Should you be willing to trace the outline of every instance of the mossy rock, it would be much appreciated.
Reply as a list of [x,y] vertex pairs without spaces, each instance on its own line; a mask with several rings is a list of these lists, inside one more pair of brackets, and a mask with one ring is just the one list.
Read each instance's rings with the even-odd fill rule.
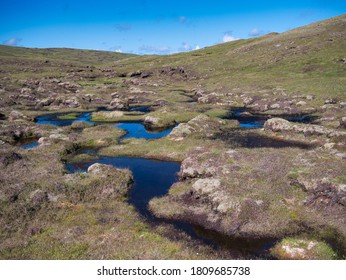
[[304,239],[296,238],[285,238],[275,245],[271,250],[271,254],[275,257],[282,260],[329,260],[336,259],[337,255],[329,245],[322,241]]

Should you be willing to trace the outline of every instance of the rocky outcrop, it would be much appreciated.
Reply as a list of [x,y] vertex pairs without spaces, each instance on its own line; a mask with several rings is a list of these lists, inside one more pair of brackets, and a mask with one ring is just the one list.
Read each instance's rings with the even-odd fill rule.
[[94,190],[96,197],[103,199],[117,196],[118,194],[124,195],[128,192],[133,182],[133,178],[131,173],[129,170],[116,168],[111,165],[96,163],[89,167],[87,171],[92,181],[99,181],[103,182]]
[[344,128],[346,128],[346,117],[342,117],[340,120],[340,126]]
[[[174,139],[184,138],[193,135],[203,137],[212,137],[216,133],[220,132],[222,126],[226,125],[226,122],[227,121],[209,117],[208,115],[201,114],[186,123],[182,123],[175,127],[169,135],[169,138]],[[233,126],[237,126],[237,121],[232,121]]]
[[129,107],[129,101],[126,99],[114,98],[110,103],[110,109],[113,110],[127,110]]
[[49,97],[44,99],[43,99],[38,102],[35,107],[37,109],[41,109],[39,108],[46,106],[50,106],[54,101],[55,103],[55,98]]
[[58,85],[59,86],[71,92],[75,93],[79,92],[77,91],[82,87],[79,85],[74,83],[68,82],[59,82]]
[[306,136],[314,135],[317,136],[321,136],[321,135],[329,137],[335,137],[346,136],[346,132],[333,129],[331,129],[321,126],[317,125],[305,124],[300,124],[292,123],[286,120],[279,118],[274,118],[267,120],[264,125],[264,128],[271,131],[276,132],[290,132],[303,134]]
[[186,71],[184,67],[165,67],[167,68],[163,68],[158,72],[162,75],[166,75],[170,76],[177,75],[177,74],[186,77]]
[[[182,179],[192,178],[211,177],[216,174],[217,168],[218,167],[215,167],[213,163],[214,161],[211,159],[206,161],[202,163],[198,161],[198,157],[192,156],[187,158],[182,162],[181,167],[179,174],[179,177]],[[203,153],[203,156],[208,156],[208,153]],[[210,153],[209,156],[213,156]]]
[[294,238],[286,238],[274,246],[271,250],[272,254],[277,258],[283,260],[328,260],[333,259],[337,256],[330,247],[325,243],[320,241]]
[[149,126],[155,126],[159,124],[160,120],[158,117],[150,116],[146,116],[144,119],[144,123]]
[[33,118],[29,117],[18,111],[11,111],[11,113],[9,115],[8,120],[11,122],[18,120],[33,121]]
[[93,174],[104,173],[109,171],[113,169],[114,168],[110,165],[103,164],[97,163],[95,163],[88,167],[87,172]]
[[72,98],[64,100],[63,105],[66,107],[71,108],[75,108],[80,107],[80,104],[77,98],[76,97],[72,97]]
[[[224,150],[219,153],[210,152],[207,147],[196,147],[181,164],[179,179],[171,188],[170,194],[160,199],[155,199],[150,202],[150,210],[159,217],[174,219],[191,222],[227,235],[242,237],[261,238],[279,238],[301,232],[307,225],[315,228],[317,232],[323,227],[336,228],[345,235],[344,226],[346,220],[342,218],[345,212],[346,187],[345,183],[334,181],[333,176],[343,180],[345,164],[323,149],[318,152],[314,150],[302,151],[298,156],[296,148],[289,151],[285,149],[241,149]],[[316,164],[322,156],[325,170],[329,170],[329,176],[321,177],[323,172],[320,165]],[[326,216],[321,216],[321,208]]]
[[336,203],[341,205],[346,206],[346,184],[339,184],[332,181],[331,178],[323,177],[325,178],[317,179],[305,178],[302,176],[291,181],[291,185],[296,185],[300,187],[310,195],[304,201],[306,205],[313,204],[317,204],[332,205]]
[[208,93],[199,91],[195,96],[197,97],[197,102],[203,104],[213,104],[223,106],[230,106],[234,105],[233,97],[232,95],[214,92]]

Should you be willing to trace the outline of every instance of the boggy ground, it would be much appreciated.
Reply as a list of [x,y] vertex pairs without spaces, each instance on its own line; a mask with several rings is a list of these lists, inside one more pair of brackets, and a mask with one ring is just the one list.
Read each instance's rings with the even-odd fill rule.
[[[196,51],[168,56],[137,56],[88,51],[57,49],[37,50],[0,46],[0,123],[0,184],[0,253],[1,258],[45,258],[58,259],[97,258],[157,259],[178,258],[237,258],[231,252],[217,251],[190,239],[186,234],[175,232],[168,224],[150,228],[126,201],[131,177],[130,172],[113,169],[69,175],[64,168],[65,160],[89,160],[96,155],[76,153],[81,149],[97,148],[100,155],[120,156],[136,156],[182,162],[178,182],[172,186],[168,195],[151,201],[150,210],[159,217],[188,221],[223,233],[229,236],[255,239],[275,238],[278,242],[271,251],[276,258],[345,258],[346,225],[345,221],[346,149],[345,137],[346,119],[345,76],[345,15],[280,34],[271,34],[248,40],[241,40]],[[118,142],[124,131],[107,125],[97,126],[80,123],[61,128],[34,124],[35,116],[49,113],[94,111],[101,106],[109,111],[92,113],[92,120],[104,122],[123,121],[141,121],[153,129],[177,125],[169,135],[158,140],[130,139]],[[253,113],[274,117],[265,124],[264,129],[246,130],[239,128],[237,121],[227,119],[231,107],[243,107]],[[280,116],[307,114],[315,116],[313,125],[286,123]],[[18,141],[38,138],[41,146],[26,150],[18,148]],[[130,108],[148,106],[148,112],[130,111]]]
[[[82,147],[91,147],[90,143],[104,143],[101,132],[107,132],[107,137],[113,134],[113,139],[122,135],[118,129],[104,126],[85,128],[80,136],[76,136],[71,127],[58,128],[46,126],[45,137],[40,138],[40,146],[26,150],[7,144],[1,145],[1,205],[1,229],[0,258],[5,259],[156,259],[237,258],[226,252],[214,252],[211,248],[194,241],[188,235],[176,231],[169,225],[162,224],[150,227],[127,201],[127,195],[132,183],[131,171],[117,169],[110,166],[94,164],[86,173],[67,174],[64,165],[63,160]],[[90,134],[92,128],[95,133]],[[96,136],[99,141],[94,141]]]

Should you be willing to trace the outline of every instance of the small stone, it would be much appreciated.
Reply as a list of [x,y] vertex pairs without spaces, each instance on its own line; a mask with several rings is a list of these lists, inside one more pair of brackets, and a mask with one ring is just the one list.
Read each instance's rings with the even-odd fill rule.
[[342,117],[340,121],[340,126],[344,128],[346,128],[346,117]]
[[337,187],[337,191],[340,192],[346,192],[346,184],[339,184]]
[[269,108],[274,109],[279,109],[281,107],[280,104],[276,103],[269,106],[271,107]]
[[151,116],[146,116],[144,120],[144,123],[152,125],[155,125],[159,123],[159,118]]
[[326,143],[326,145],[325,143],[323,147],[328,150],[330,150],[334,148],[335,144],[336,143]]
[[129,108],[129,104],[128,100],[123,100],[119,98],[114,98],[110,103],[110,105],[112,109],[123,110],[127,110]]
[[114,168],[112,167],[114,166],[110,165],[97,163],[95,163],[88,167],[87,172],[93,174],[103,173],[108,171]]
[[346,153],[337,153],[334,155],[342,159],[346,159]]
[[31,122],[32,118],[26,116],[22,113],[18,111],[11,111],[11,113],[9,115],[9,121],[22,120],[30,120]]
[[304,101],[300,101],[295,104],[298,106],[305,106],[307,103]]
[[337,99],[335,98],[329,98],[331,99],[326,99],[324,103],[327,104],[336,104],[337,103]]

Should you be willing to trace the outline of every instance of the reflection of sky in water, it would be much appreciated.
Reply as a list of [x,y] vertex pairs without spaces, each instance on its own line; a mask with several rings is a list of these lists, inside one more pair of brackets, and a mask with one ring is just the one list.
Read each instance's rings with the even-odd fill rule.
[[33,148],[39,146],[39,144],[36,140],[35,142],[33,142],[20,146],[20,148],[24,149],[28,149]]
[[[233,109],[232,110],[232,115],[229,119],[234,119],[239,121],[239,126],[245,128],[259,128],[263,127],[265,122],[272,117],[269,116],[252,114],[248,115],[243,113],[249,112],[244,108],[235,108]],[[278,116],[276,117],[287,119],[288,121],[302,123],[309,123],[314,120],[315,117],[307,115],[302,115],[304,116]]]
[[163,137],[170,133],[172,129],[168,129],[164,131],[161,132],[147,131],[142,123],[120,123],[115,126],[128,132],[120,139],[133,138],[156,139],[159,138]]
[[259,128],[263,127],[264,123],[260,123],[254,122],[244,123],[240,122],[239,126],[241,127],[248,128]]
[[[165,136],[171,132],[172,128],[160,132],[150,131],[146,130],[143,123],[134,122],[130,122],[126,123],[118,123],[114,126],[124,130],[128,133],[120,139],[133,138],[157,139]],[[81,113],[77,115],[76,119],[71,120],[59,119],[59,116],[63,116],[65,114],[55,114],[40,116],[35,119],[37,124],[48,124],[56,126],[68,126],[75,122],[87,122],[85,123],[100,125],[100,124],[107,125],[114,125],[114,123],[99,123],[90,121],[91,113],[87,112],[88,113]],[[142,107],[146,109],[148,107]]]
[[176,174],[180,168],[180,164],[173,162],[168,162],[138,158],[116,157],[101,157],[96,161],[67,164],[67,170],[72,173],[79,171],[86,171],[89,166],[96,162],[103,164],[110,164],[118,168],[129,168],[132,172],[134,176],[134,184],[131,190],[129,202],[133,204],[139,211],[143,215],[148,217],[152,216],[146,207],[150,199],[154,197],[166,194],[171,185],[177,180]]
[[64,119],[60,119],[57,117],[65,115],[63,114],[55,114],[47,115],[36,117],[37,118],[35,120],[37,124],[48,124],[58,126],[68,126],[72,124],[74,122],[84,122],[92,124],[94,124],[94,122],[90,121],[91,115],[91,113],[89,112],[87,113],[82,113],[78,115],[77,115],[76,119],[68,120]]

